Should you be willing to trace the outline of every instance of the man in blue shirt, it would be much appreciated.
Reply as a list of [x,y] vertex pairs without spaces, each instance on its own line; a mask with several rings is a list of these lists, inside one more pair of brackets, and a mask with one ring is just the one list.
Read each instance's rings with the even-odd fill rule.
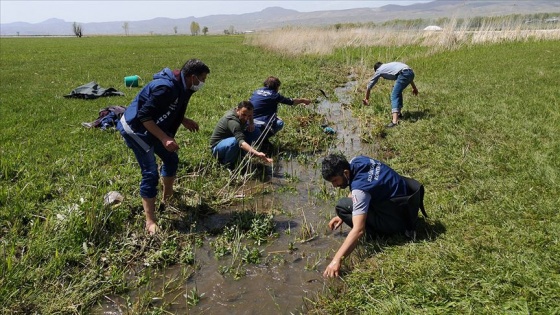
[[363,105],[369,105],[370,91],[378,81],[380,77],[389,80],[395,81],[391,95],[392,117],[392,121],[386,126],[390,128],[398,125],[399,120],[402,116],[401,110],[403,106],[403,98],[402,91],[409,85],[411,85],[413,90],[413,95],[418,95],[418,91],[414,83],[415,74],[409,66],[400,62],[392,62],[384,64],[378,61],[374,66],[375,74],[370,80],[367,85],[366,94],[363,100]]
[[[349,198],[342,198],[338,203],[336,208],[337,216],[331,219],[328,225],[331,230],[339,228],[345,222],[351,229],[343,243],[324,272],[325,277],[334,277],[338,276],[342,260],[352,252],[363,235],[389,235],[401,233],[411,237],[414,231],[410,226],[409,210],[398,203],[394,202],[396,198],[408,196],[414,192],[409,187],[407,180],[385,164],[367,156],[358,156],[348,162],[344,156],[339,154],[330,154],[322,161],[322,175],[325,180],[331,182],[333,187],[342,189],[349,187],[351,192]],[[418,206],[415,213],[417,218]]]
[[266,139],[279,132],[283,128],[284,124],[283,120],[277,116],[278,106],[279,103],[290,105],[304,104],[306,105],[310,104],[311,100],[304,98],[288,98],[280,94],[279,90],[281,83],[277,77],[270,76],[263,82],[263,87],[254,91],[249,101],[253,104],[254,108],[253,116],[255,126],[261,130],[261,133],[264,133]]
[[163,187],[162,204],[166,203],[173,194],[173,186],[179,161],[177,153],[179,146],[175,139],[175,135],[181,125],[190,131],[198,131],[199,127],[195,121],[185,117],[185,113],[192,94],[202,88],[210,71],[208,67],[201,61],[197,59],[191,59],[186,62],[181,69],[173,70],[166,68],[153,76],[153,80],[144,86],[127,108],[117,125],[126,145],[132,149],[141,169],[142,179],[140,185],[140,193],[146,218],[145,228],[148,233],[153,234],[158,230],[155,215],[155,204],[159,175],[155,155],[159,156],[163,162],[161,172]]

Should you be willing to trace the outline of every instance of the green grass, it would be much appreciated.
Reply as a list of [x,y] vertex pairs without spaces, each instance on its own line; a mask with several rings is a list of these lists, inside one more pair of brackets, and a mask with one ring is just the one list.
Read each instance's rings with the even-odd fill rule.
[[[124,276],[128,268],[144,268],[140,275],[173,263],[193,265],[192,249],[205,239],[196,233],[176,233],[171,222],[164,222],[164,233],[155,239],[142,236],[143,221],[137,189],[140,177],[134,157],[116,133],[84,129],[79,123],[94,120],[99,109],[109,105],[127,105],[138,90],[123,87],[123,76],[135,74],[146,80],[163,67],[179,68],[185,60],[197,56],[212,68],[205,88],[192,98],[186,115],[200,123],[200,133],[179,132],[181,166],[177,190],[184,194],[198,194],[201,203],[188,206],[200,211],[228,200],[218,194],[230,176],[212,161],[206,146],[215,123],[225,111],[247,97],[269,74],[280,77],[285,95],[317,98],[319,88],[332,95],[335,87],[346,80],[349,68],[398,55],[414,68],[420,96],[414,99],[407,88],[405,92],[405,122],[379,137],[378,124],[388,123],[390,83],[381,81],[372,92],[372,107],[359,106],[367,77],[362,78],[351,107],[362,120],[364,139],[377,142],[384,150],[379,156],[402,174],[417,178],[426,185],[426,207],[431,217],[419,232],[423,238],[415,243],[401,243],[398,238],[365,244],[350,257],[344,279],[325,289],[310,306],[310,313],[423,314],[469,313],[474,314],[516,313],[560,314],[560,216],[559,212],[560,126],[558,79],[560,72],[558,41],[489,44],[430,54],[423,48],[347,48],[329,56],[283,57],[243,44],[243,37],[227,36],[205,37],[123,37],[0,39],[0,115],[3,124],[0,139],[0,300],[5,301],[0,308],[3,313],[85,313],[105,294],[126,292],[135,286]],[[328,143],[316,126],[320,120],[307,109],[281,107],[280,115],[287,119],[287,128],[276,140],[283,149],[302,150],[315,154]],[[88,101],[62,98],[74,88],[95,79],[102,87],[116,87],[127,95]],[[102,207],[105,192],[119,190],[126,198],[121,207]],[[259,259],[256,248],[236,254],[246,261]],[[149,303],[137,300],[132,310],[149,311]],[[179,218],[189,227],[197,218]],[[298,124],[308,127],[299,131]]]

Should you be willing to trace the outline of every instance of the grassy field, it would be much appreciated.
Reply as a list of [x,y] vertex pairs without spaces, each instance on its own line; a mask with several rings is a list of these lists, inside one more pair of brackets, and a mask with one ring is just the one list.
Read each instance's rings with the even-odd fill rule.
[[[325,55],[286,55],[244,44],[244,37],[123,37],[0,39],[0,116],[3,122],[0,137],[0,296],[2,313],[86,313],[103,294],[123,293],[146,280],[129,281],[125,274],[127,266],[150,262],[146,270],[176,263],[193,264],[188,249],[204,239],[195,233],[176,233],[171,224],[164,225],[164,233],[155,239],[143,236],[138,191],[139,174],[134,158],[116,133],[84,129],[81,122],[94,120],[99,109],[109,105],[127,105],[138,90],[123,87],[123,76],[135,74],[146,80],[163,67],[179,68],[186,59],[197,56],[212,68],[204,90],[192,97],[187,115],[200,123],[200,133],[179,132],[181,166],[177,189],[180,195],[197,196],[191,210],[201,211],[231,199],[221,188],[228,184],[229,174],[212,162],[207,146],[214,124],[225,111],[250,95],[268,75],[276,75],[283,81],[282,90],[286,95],[316,98],[320,88],[329,94],[354,71],[360,81],[353,103],[348,105],[363,119],[361,132],[365,141],[378,141],[384,149],[379,156],[403,174],[415,177],[426,185],[429,225],[442,228],[420,231],[421,241],[396,246],[388,239],[364,245],[348,262],[343,280],[337,280],[310,304],[310,313],[327,314],[350,313],[393,314],[399,313],[560,314],[560,215],[557,209],[560,199],[560,125],[558,79],[560,72],[558,40],[488,43],[435,52],[422,47],[344,47]],[[359,106],[370,71],[376,60],[403,60],[415,69],[420,96],[415,98],[405,90],[405,120],[399,127],[384,132],[380,126],[388,121],[390,84],[382,81],[373,91],[370,107]],[[303,108],[281,109],[281,115],[288,119],[288,129],[276,140],[281,148],[302,149],[300,144],[318,140],[321,131],[311,111]],[[77,86],[95,80],[103,87],[115,87],[127,96],[84,100],[62,98]],[[127,197],[120,207],[103,207],[103,195],[114,189]],[[130,311],[138,313],[162,313],[162,309],[152,309],[147,301],[134,301]],[[302,133],[296,127],[299,121],[312,121]]]
[[[560,115],[556,109],[560,101],[556,80],[560,72],[558,41],[479,45],[420,58],[406,60],[417,73],[417,84],[421,94],[417,99],[406,90],[404,121],[399,127],[383,133],[386,152],[392,166],[422,181],[427,187],[428,212],[432,214],[431,222],[441,222],[445,227],[445,233],[403,246],[386,247],[380,242],[371,246],[364,262],[353,267],[354,271],[345,278],[343,289],[333,290],[322,301],[319,313],[343,313],[347,310],[375,314],[416,313],[421,314],[448,313],[497,314],[558,314],[560,310],[560,215],[557,208],[560,198],[560,142],[559,137]],[[366,108],[356,105],[364,90],[358,91],[354,108],[360,117],[373,118],[362,124],[379,131],[379,125],[388,121],[388,98],[391,86],[386,83],[376,87],[374,105]],[[379,134],[365,133],[364,138],[374,141]]]

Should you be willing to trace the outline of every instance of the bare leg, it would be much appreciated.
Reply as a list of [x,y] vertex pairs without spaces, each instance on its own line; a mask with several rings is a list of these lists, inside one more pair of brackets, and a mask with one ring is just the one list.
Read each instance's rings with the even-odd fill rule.
[[393,112],[392,115],[392,122],[396,124],[398,121],[398,117],[399,113],[397,112]]
[[152,235],[156,233],[159,229],[156,222],[155,213],[155,198],[142,198],[142,202],[146,218],[146,223],[145,227],[147,232]]
[[166,204],[169,201],[173,194],[173,186],[175,179],[175,177],[162,177],[163,189],[162,203]]

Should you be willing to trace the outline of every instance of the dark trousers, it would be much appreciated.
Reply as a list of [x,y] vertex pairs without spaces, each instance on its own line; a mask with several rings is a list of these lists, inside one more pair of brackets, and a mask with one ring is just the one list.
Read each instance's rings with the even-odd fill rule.
[[[386,202],[378,204],[370,204],[366,220],[366,233],[369,237],[376,235],[391,235],[400,233],[404,233],[407,227],[407,221],[402,207],[388,200]],[[353,227],[352,218],[352,199],[347,197],[346,197],[339,200],[335,208],[337,214],[348,226]]]
[[[393,198],[382,203],[375,204],[371,203],[368,210],[366,221],[366,232],[369,236],[378,235],[389,235],[401,233],[408,231],[415,230],[418,219],[418,211],[420,210],[426,219],[428,216],[424,207],[424,189],[423,185],[414,179],[402,176],[407,185],[409,195]],[[353,207],[351,198],[341,198],[338,202],[335,209],[337,214],[348,226],[353,227],[352,218],[352,211]]]

